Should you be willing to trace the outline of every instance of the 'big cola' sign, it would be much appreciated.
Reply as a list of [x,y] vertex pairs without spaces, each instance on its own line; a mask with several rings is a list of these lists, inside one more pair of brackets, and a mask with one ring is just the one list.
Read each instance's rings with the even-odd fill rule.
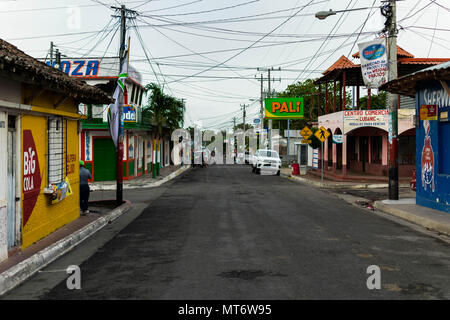
[[23,225],[25,226],[33,210],[40,192],[41,180],[39,161],[35,144],[31,130],[23,130],[23,177],[22,181],[23,199]]

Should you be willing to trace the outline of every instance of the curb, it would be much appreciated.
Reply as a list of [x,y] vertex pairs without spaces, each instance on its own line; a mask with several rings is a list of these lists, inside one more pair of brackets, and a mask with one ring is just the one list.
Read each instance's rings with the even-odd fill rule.
[[429,218],[425,216],[420,216],[409,213],[401,209],[397,209],[391,205],[391,206],[385,204],[381,201],[374,201],[374,207],[384,212],[403,219],[426,228],[430,230],[434,231],[450,236],[450,223],[441,222],[434,220],[436,219]]
[[[124,184],[122,189],[126,190],[142,188],[148,188],[157,187],[170,180],[174,178],[184,172],[192,166],[190,165],[184,165],[184,166],[173,172],[164,178],[157,181],[145,184],[146,183],[139,185],[134,185]],[[116,190],[116,185],[95,185],[95,184],[90,186],[91,191],[109,191]]]
[[131,202],[125,199],[125,202],[120,206],[114,209],[107,214],[92,222],[79,230],[44,249],[0,274],[0,296],[4,294],[17,286],[33,275],[38,271],[43,268],[81,243],[89,237],[120,216],[132,208]]
[[[332,183],[327,182],[323,183],[296,176],[292,176],[291,174],[287,175],[282,173],[282,175],[288,178],[313,185],[317,187],[324,188],[336,188],[336,189],[345,187],[349,189],[371,189],[384,188],[388,188],[388,184],[386,183],[362,183],[354,185],[351,184],[341,183],[332,182]],[[409,187],[409,184],[399,184],[399,187]]]

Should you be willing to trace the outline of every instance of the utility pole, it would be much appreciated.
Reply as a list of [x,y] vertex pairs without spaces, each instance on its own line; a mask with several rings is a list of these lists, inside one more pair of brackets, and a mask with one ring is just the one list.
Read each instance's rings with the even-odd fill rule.
[[54,67],[57,69],[60,69],[61,59],[61,52],[60,54],[59,49],[56,49],[55,58],[55,63]]
[[261,74],[261,80],[260,78],[261,84],[261,101],[260,118],[260,124],[261,128],[264,128],[264,97],[263,80],[263,74]]
[[50,66],[53,67],[53,57],[54,45],[52,40],[50,43]]
[[245,126],[246,122],[245,123],[246,111],[246,107],[248,107],[244,104],[241,104],[241,110],[243,110],[243,129],[245,134],[245,128],[246,130]]
[[[394,94],[388,93],[388,103],[391,122],[392,120],[391,140],[389,144],[389,200],[399,200],[398,160],[398,95]],[[397,44],[396,13],[396,0],[389,0],[389,4],[385,7],[383,13],[386,18],[386,26],[388,33],[388,79],[391,81],[397,78]]]
[[[271,71],[281,71],[281,67],[277,68],[279,69],[275,69],[272,67],[267,69],[268,73],[268,91],[267,98],[270,98],[271,96],[271,74],[270,76]],[[269,149],[272,149],[272,119],[269,119],[269,128],[268,135],[269,145]],[[257,68],[258,71],[262,70],[262,68]]]
[[233,117],[233,131],[235,131],[236,125],[236,117]]
[[[272,119],[269,119],[269,128],[268,135],[269,145],[269,149],[272,150],[272,128],[273,122],[272,124]],[[267,97],[270,98],[271,96],[271,78],[270,73],[271,69],[269,67],[268,72],[268,93]]]
[[[123,122],[122,124],[123,111],[124,95],[120,89],[119,98],[119,129],[117,147],[117,155],[116,162],[117,160],[116,183],[116,201],[117,205],[121,205],[123,202]],[[116,7],[111,7],[120,11],[120,27],[119,66],[119,75],[122,71],[122,68],[125,57],[125,49],[126,27],[126,9],[124,4],[120,8]]]

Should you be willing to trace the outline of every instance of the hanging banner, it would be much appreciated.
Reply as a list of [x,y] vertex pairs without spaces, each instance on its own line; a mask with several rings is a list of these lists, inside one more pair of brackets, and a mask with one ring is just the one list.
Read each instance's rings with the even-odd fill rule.
[[360,57],[361,67],[362,74],[364,82],[367,88],[371,88],[376,89],[388,81],[388,61],[386,45],[385,46],[386,40],[385,38],[381,38],[368,42],[358,44]]
[[312,168],[317,170],[318,168],[319,151],[319,149],[313,149],[312,166]]

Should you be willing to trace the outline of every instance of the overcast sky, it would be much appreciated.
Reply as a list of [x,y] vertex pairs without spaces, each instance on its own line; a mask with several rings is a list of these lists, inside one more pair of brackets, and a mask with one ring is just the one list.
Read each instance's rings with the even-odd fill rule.
[[[249,99],[260,99],[260,73],[256,68],[281,67],[281,71],[272,71],[275,80],[272,87],[280,92],[295,81],[317,77],[343,54],[359,64],[350,55],[358,50],[357,43],[373,40],[383,28],[384,19],[379,10],[382,1],[366,0],[252,0],[127,0],[123,1],[103,0],[0,0],[0,36],[35,58],[45,57],[52,40],[65,56],[76,57],[87,56],[92,57],[117,56],[119,37],[114,32],[117,28],[118,19],[111,17],[116,12],[109,6],[123,4],[139,12],[139,16],[129,23],[135,23],[144,43],[152,65],[145,61],[146,56],[133,28],[128,29],[131,36],[131,62],[143,75],[144,83],[155,82],[164,85],[164,91],[186,101],[187,111],[185,118],[185,126],[189,126],[194,121],[206,127],[224,128],[232,126],[232,116],[238,117],[238,122],[242,121],[241,104],[250,104],[247,110],[247,124],[257,117],[260,102]],[[399,24],[398,45],[418,57],[450,58],[450,0],[404,0],[397,3],[397,20]],[[336,14],[324,20],[318,20],[313,16],[317,11],[362,8],[373,6],[377,8]]]

